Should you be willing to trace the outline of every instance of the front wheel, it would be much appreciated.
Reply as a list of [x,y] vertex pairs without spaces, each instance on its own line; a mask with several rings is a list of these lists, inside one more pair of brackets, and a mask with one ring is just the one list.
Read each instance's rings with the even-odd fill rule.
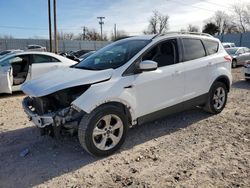
[[205,106],[205,110],[209,112],[209,113],[216,114],[220,113],[224,108],[226,104],[227,100],[227,97],[228,91],[224,83],[220,82],[215,82],[212,86],[209,92],[209,94],[207,102]]
[[78,133],[78,137],[81,145],[87,152],[96,156],[106,156],[111,154],[117,150],[121,146],[125,139],[127,133],[128,127],[128,123],[127,118],[122,109],[112,105],[105,105],[98,108],[89,114],[86,114],[82,119],[79,125]]

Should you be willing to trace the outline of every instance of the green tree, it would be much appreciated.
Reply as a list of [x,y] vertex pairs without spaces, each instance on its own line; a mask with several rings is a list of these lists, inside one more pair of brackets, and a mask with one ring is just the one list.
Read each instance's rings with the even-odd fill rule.
[[219,27],[215,24],[211,22],[210,22],[206,24],[205,24],[202,31],[203,33],[207,33],[213,35],[217,34],[218,32],[219,34]]

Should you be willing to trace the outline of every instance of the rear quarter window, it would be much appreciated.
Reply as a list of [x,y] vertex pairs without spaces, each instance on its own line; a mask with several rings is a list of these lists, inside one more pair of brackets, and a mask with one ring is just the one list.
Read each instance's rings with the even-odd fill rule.
[[201,58],[206,56],[206,53],[203,45],[201,40],[199,39],[183,38],[182,41],[183,41],[184,53],[184,61],[187,61],[196,59]]
[[37,64],[38,63],[48,63],[57,62],[61,62],[59,60],[53,57],[45,55],[40,55],[37,54],[33,55],[33,63]]
[[210,55],[214,54],[218,52],[219,43],[215,41],[203,40],[203,43],[205,47],[208,54],[209,55]]

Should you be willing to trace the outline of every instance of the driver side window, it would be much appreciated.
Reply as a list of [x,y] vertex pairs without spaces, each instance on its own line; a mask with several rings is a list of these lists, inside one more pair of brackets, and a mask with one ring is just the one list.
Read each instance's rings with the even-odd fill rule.
[[165,41],[160,43],[147,52],[142,58],[142,62],[144,60],[150,60],[154,61],[158,63],[158,67],[162,67],[175,64],[176,63],[178,63],[178,54],[177,41],[176,39],[172,39],[172,40]]

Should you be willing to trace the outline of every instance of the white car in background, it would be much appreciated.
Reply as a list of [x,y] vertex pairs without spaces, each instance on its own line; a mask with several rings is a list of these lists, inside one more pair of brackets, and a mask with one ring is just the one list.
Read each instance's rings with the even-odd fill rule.
[[27,51],[39,51],[46,52],[47,50],[45,49],[47,48],[39,45],[28,45],[27,47]]
[[0,59],[0,93],[11,93],[14,91],[19,91],[22,84],[28,80],[36,78],[40,75],[56,69],[65,67],[69,67],[77,63],[77,62],[71,60],[62,56],[53,53],[45,52],[22,52],[20,53],[15,53],[7,55]]

